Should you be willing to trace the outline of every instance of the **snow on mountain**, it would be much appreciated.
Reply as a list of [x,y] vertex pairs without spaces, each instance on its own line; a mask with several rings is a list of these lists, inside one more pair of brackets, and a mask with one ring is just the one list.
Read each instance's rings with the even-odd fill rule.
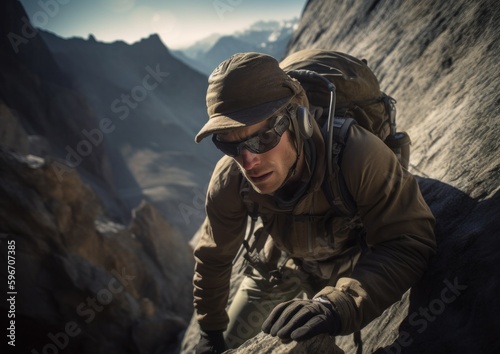
[[256,51],[271,55],[279,60],[284,56],[288,43],[294,31],[298,24],[298,19],[294,19],[279,21],[259,21],[244,30],[236,32],[231,35],[221,35],[213,34],[187,48],[171,52],[175,56],[198,71],[203,73],[209,75],[218,64],[235,53],[240,52]]

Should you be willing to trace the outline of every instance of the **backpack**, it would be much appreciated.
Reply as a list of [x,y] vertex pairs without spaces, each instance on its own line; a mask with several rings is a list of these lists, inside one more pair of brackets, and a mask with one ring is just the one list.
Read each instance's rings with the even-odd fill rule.
[[[323,190],[333,208],[337,210],[337,214],[352,216],[357,212],[355,202],[347,189],[343,175],[340,169],[343,148],[345,144],[350,127],[354,124],[358,124],[378,137],[394,152],[403,167],[408,168],[410,138],[406,132],[396,132],[396,100],[380,90],[379,83],[375,75],[368,66],[366,61],[341,52],[313,49],[308,49],[292,53],[280,63],[280,67],[290,76],[298,80],[305,91],[315,118],[322,131],[327,148],[328,177],[323,184]],[[335,200],[334,195],[338,196]],[[336,189],[335,193],[332,188]]]
[[357,123],[383,140],[391,133],[391,118],[389,113],[395,110],[395,100],[381,91],[376,77],[367,65],[367,61],[358,59],[352,56],[339,52],[311,49],[293,53],[287,57],[280,63],[280,67],[290,76],[298,80],[305,91],[311,106],[322,108],[322,115],[316,118],[321,127],[328,113],[330,102],[330,91],[326,84],[333,83],[335,92],[334,117],[349,117],[355,119]]
[[[312,49],[307,49],[290,54],[280,63],[280,67],[290,76],[299,81],[306,93],[312,113],[322,131],[327,151],[327,170],[322,189],[334,211],[333,215],[353,217],[357,214],[357,206],[347,187],[341,168],[342,154],[350,128],[354,124],[358,124],[380,138],[395,154],[403,167],[408,168],[410,139],[406,132],[396,132],[396,100],[380,90],[379,82],[365,61],[340,52]],[[253,236],[255,223],[258,219],[258,206],[254,205],[247,197],[249,186],[243,177],[240,192],[246,205],[251,219],[250,230],[235,260],[246,249],[245,259],[255,267],[259,267],[255,252],[262,248],[268,235],[261,237]],[[252,244],[248,241],[254,237]]]

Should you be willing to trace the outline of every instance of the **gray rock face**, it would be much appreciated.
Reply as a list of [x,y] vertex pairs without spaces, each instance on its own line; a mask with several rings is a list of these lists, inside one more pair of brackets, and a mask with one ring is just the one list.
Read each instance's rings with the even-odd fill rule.
[[327,335],[319,335],[314,338],[300,342],[296,342],[294,341],[286,343],[281,342],[279,338],[272,337],[261,332],[260,334],[244,343],[243,345],[236,349],[226,351],[225,354],[251,353],[268,354],[280,354],[284,353],[305,354],[315,353],[316,354],[344,354],[344,351],[337,347],[334,343],[334,339]]
[[[398,100],[398,129],[408,132],[412,140],[410,169],[418,178],[422,192],[437,219],[436,232],[438,251],[424,277],[398,302],[362,330],[363,353],[497,353],[500,349],[500,340],[498,336],[500,305],[497,294],[500,290],[500,264],[494,259],[500,244],[500,144],[498,137],[500,131],[499,106],[500,8],[496,1],[393,1],[389,2],[352,0],[343,2],[310,0],[305,7],[301,20],[288,48],[289,53],[308,48],[319,48],[345,52],[367,60],[379,79],[382,90]],[[237,353],[287,353],[293,350],[261,334],[238,349]],[[357,353],[352,336],[321,339],[334,348],[334,342],[346,353]],[[191,342],[197,341],[194,320],[187,332]],[[185,353],[191,352],[185,337],[183,349]]]
[[500,128],[498,97],[499,16],[500,12],[497,2],[493,0],[467,1],[396,1],[390,2],[350,0],[346,2],[324,1],[309,1],[288,50],[292,52],[305,48],[323,48],[345,52],[367,60],[369,65],[378,77],[383,90],[398,100],[398,126],[409,133],[412,139],[412,149],[411,164],[415,173],[431,177],[450,184],[475,198],[492,196],[498,187],[499,141],[496,137]]
[[19,152],[24,153],[28,153],[30,149],[30,145],[29,138],[27,134],[19,121],[19,118],[2,102],[0,102],[0,115],[3,121],[0,127],[0,141],[2,141],[2,145],[7,148],[10,148]]

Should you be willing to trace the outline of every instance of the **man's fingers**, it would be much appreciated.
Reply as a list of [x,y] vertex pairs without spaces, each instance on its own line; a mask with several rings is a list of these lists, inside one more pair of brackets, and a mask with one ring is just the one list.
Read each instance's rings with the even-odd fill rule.
[[280,316],[276,321],[272,327],[270,333],[272,336],[276,336],[278,333],[280,331],[290,323],[292,322],[295,317],[296,313],[302,309],[302,304],[299,302],[293,302],[288,305],[284,310]]
[[289,301],[278,305],[274,308],[266,320],[263,322],[262,327],[262,331],[269,334],[270,333],[273,326],[287,306],[289,305]]
[[305,340],[313,337],[314,336],[324,332],[327,332],[324,327],[327,323],[324,314],[319,316],[315,316],[308,321],[303,325],[295,330],[290,334],[290,338],[297,341]]
[[290,338],[291,333],[305,324],[315,315],[306,307],[301,307],[299,311],[295,313],[295,315],[285,323],[281,327],[277,332],[277,336],[282,339],[286,339]]
[[276,306],[264,323],[262,327],[263,331],[273,336],[277,336],[283,340],[304,340],[322,333],[329,333],[333,334],[337,332],[339,327],[338,320],[334,311],[328,303],[317,300],[293,300]]

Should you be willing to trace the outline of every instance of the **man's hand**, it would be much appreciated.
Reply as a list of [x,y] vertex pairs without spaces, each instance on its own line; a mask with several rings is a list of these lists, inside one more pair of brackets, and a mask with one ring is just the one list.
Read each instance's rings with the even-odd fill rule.
[[277,336],[281,339],[286,340],[292,339],[298,341],[307,339],[322,333],[327,333],[333,335],[337,334],[340,328],[340,322],[337,314],[334,309],[333,304],[326,298],[321,297],[311,300],[293,300],[277,305],[262,325],[262,330],[266,333]]
[[199,342],[195,348],[195,354],[219,354],[224,352],[227,348],[223,336],[222,331],[201,331],[201,337]]

